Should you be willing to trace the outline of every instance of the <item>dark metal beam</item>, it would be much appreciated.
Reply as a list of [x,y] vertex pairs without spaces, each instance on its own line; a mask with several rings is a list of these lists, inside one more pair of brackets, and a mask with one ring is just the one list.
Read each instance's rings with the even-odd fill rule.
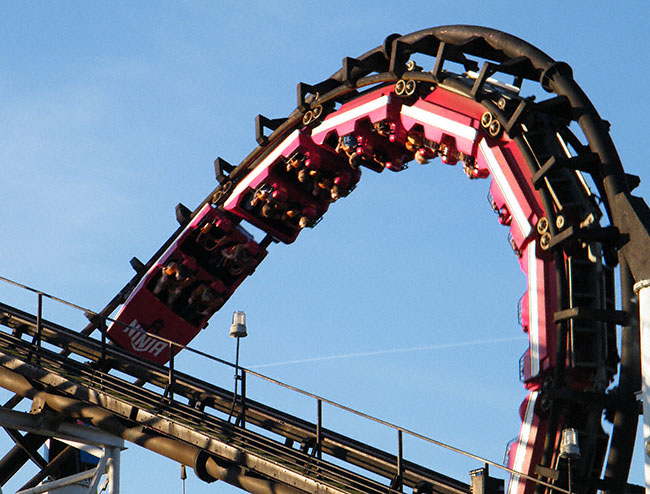
[[31,433],[22,436],[16,430],[10,429],[5,429],[17,444],[0,460],[0,486],[5,484],[31,459],[42,469],[47,463],[40,455],[37,451],[44,443],[47,437]]

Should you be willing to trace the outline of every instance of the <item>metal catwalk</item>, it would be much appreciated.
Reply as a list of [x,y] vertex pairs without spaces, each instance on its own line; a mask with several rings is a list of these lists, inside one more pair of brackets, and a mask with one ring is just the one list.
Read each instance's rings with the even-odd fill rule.
[[[32,401],[31,413],[54,429],[79,418],[102,430],[194,468],[198,477],[206,481],[222,480],[253,493],[373,493],[402,492],[402,487],[414,488],[418,492],[469,493],[469,485],[407,461],[399,456],[374,448],[260,403],[177,371],[173,368],[142,361],[123,350],[5,305],[0,304],[0,320],[5,330],[0,332],[0,386]],[[0,483],[5,483],[30,456],[12,450],[0,463]],[[21,442],[25,449],[33,451],[33,434]],[[385,483],[374,480],[377,476],[387,479]],[[133,378],[116,377],[117,372]],[[359,468],[368,475],[355,473]]]

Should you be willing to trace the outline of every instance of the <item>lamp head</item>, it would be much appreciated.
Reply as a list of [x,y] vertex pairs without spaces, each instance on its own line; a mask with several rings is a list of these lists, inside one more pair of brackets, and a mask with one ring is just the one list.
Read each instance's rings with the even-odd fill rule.
[[230,337],[237,338],[247,337],[246,316],[243,311],[235,311],[233,314],[233,321],[229,333]]
[[562,432],[560,448],[560,457],[564,458],[575,459],[580,458],[580,450],[578,442],[578,434],[575,428],[565,428]]

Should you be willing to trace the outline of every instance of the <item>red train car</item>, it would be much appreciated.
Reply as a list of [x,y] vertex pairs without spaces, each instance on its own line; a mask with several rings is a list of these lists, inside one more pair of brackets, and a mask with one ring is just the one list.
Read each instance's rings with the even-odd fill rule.
[[349,166],[348,162],[331,149],[315,146],[307,130],[294,131],[256,166],[257,167],[240,181],[224,204],[225,209],[241,217],[285,243],[292,243],[303,228],[314,226],[327,210],[330,203],[346,195],[354,188],[360,177],[360,171]]
[[209,318],[219,310],[245,278],[252,273],[267,253],[243,228],[231,220],[226,213],[208,204],[204,206],[142,278],[116,316],[114,323],[108,329],[107,334],[112,340],[133,353],[146,359],[163,364],[170,359],[170,344],[155,336],[186,346],[206,324]]

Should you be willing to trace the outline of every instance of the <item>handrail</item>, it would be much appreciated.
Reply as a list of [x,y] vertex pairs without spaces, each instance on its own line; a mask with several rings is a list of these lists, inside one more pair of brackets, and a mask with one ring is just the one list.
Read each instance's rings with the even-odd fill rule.
[[[400,483],[403,469],[403,433],[455,453],[494,467],[515,476],[520,477],[545,487],[552,488],[556,493],[571,494],[569,491],[498,463],[400,426],[365,413],[308,391],[296,387],[239,365],[244,380],[248,374],[273,384],[316,400],[317,404],[317,437],[316,454],[320,458],[320,444],[322,425],[322,404],[325,403],[336,408],[395,430],[397,434],[398,451],[396,469],[396,477]],[[113,319],[73,303],[7,278],[0,275],[0,281],[36,294],[38,299],[37,333],[32,344],[40,345],[40,330],[42,322],[42,301],[44,297],[72,308],[92,317],[100,317],[102,321],[100,327],[102,334],[102,356],[105,356],[107,321],[119,324],[125,327],[131,327]],[[169,345],[171,358],[168,368],[168,390],[166,394],[169,399],[173,400],[174,364],[172,347],[194,353],[209,360],[235,368],[235,364],[186,345],[182,345],[167,339],[140,329],[143,333]],[[241,396],[242,416],[238,419],[244,427],[245,386],[243,386]],[[238,396],[234,395],[235,401]]]

